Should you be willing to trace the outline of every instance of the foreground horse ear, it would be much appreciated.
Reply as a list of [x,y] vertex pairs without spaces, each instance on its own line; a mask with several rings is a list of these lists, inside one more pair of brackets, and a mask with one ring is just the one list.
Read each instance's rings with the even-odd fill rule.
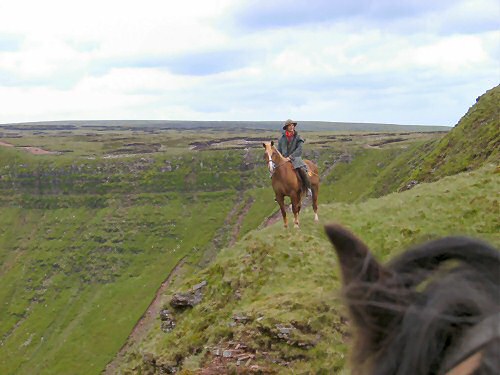
[[262,144],[264,148],[266,148],[266,144],[264,143]]
[[387,273],[383,267],[376,261],[365,244],[352,233],[348,230],[340,225],[336,224],[325,225],[325,230],[337,253],[340,263],[345,286],[354,281],[367,282],[376,282]]
[[274,141],[271,141],[271,146],[274,146]]

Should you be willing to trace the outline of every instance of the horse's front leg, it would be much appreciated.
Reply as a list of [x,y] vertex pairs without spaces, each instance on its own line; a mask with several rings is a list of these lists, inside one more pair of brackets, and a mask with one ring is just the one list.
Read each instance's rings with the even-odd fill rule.
[[284,200],[284,196],[282,195],[276,195],[276,200],[278,203],[280,207],[281,212],[283,219],[285,229],[286,228],[288,228],[288,220],[286,214],[286,210]]
[[313,185],[312,189],[313,195],[312,200],[313,200],[312,204],[313,206],[313,210],[315,215],[314,217],[314,221],[318,222],[319,220],[317,210],[318,212],[318,201],[319,185]]
[[299,213],[301,208],[301,204],[300,197],[298,194],[291,197],[292,205],[292,209],[294,216],[294,226],[295,228],[299,228]]

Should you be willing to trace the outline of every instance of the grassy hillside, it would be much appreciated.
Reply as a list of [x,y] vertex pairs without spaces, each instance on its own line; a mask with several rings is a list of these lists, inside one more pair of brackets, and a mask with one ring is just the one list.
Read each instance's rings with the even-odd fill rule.
[[417,181],[434,181],[442,177],[481,167],[485,162],[500,163],[500,85],[493,88],[478,98],[476,102],[460,120],[453,130],[448,133],[425,158],[420,168],[416,169],[410,178]]
[[321,194],[321,201],[325,203],[336,202],[353,202],[365,200],[369,198],[380,197],[395,191],[407,181],[408,177],[432,148],[435,146],[436,140],[417,141],[398,147],[372,148],[360,148],[352,150],[348,158],[342,159],[322,181]]
[[[313,224],[311,211],[307,211],[303,217],[301,230],[283,230],[281,223],[258,231],[252,231],[232,247],[224,249],[208,268],[179,279],[164,296],[165,307],[171,311],[177,324],[173,331],[166,333],[160,330],[160,318],[147,338],[129,351],[120,373],[125,374],[158,374],[181,369],[187,374],[203,370],[221,373],[241,370],[277,373],[345,373],[349,331],[343,308],[338,297],[339,277],[334,253],[323,232],[322,225]],[[451,234],[471,235],[500,246],[500,213],[498,195],[500,188],[500,175],[494,167],[490,166],[478,170],[446,178],[434,183],[418,185],[412,190],[354,204],[340,203],[320,206],[321,224],[334,221],[343,223],[356,233],[374,250],[378,258],[387,260],[409,245],[428,239]],[[177,310],[167,305],[175,292],[186,291],[203,280],[207,282],[201,304],[186,310]]]
[[[0,295],[0,374],[97,374],[112,359],[153,298],[158,288],[181,258],[195,265],[209,260],[218,249],[231,241],[233,237],[256,227],[273,210],[272,196],[260,188],[267,180],[267,170],[260,167],[261,153],[246,155],[243,150],[211,150],[203,152],[192,152],[187,148],[147,155],[134,153],[130,157],[106,158],[109,153],[124,145],[110,143],[103,151],[76,141],[79,155],[32,155],[14,147],[0,147],[0,277],[2,285]],[[40,136],[38,145],[50,148],[62,141]],[[21,144],[38,138],[15,139]],[[90,158],[86,155],[89,151],[99,153]],[[103,140],[118,137],[114,135],[105,135]],[[250,216],[243,213],[249,209]]]
[[[262,139],[274,139],[276,132],[238,132],[237,138],[232,131],[166,131],[128,129],[22,130],[9,128],[2,140],[14,146],[0,148],[0,280],[3,286],[0,292],[0,374],[97,374],[122,346],[131,330],[153,298],[158,288],[181,258],[187,261],[182,269],[185,275],[197,272],[201,265],[206,265],[223,247],[253,230],[276,209],[261,149]],[[444,133],[426,133],[307,132],[306,156],[319,164],[323,179],[320,202],[357,202],[389,193],[402,183],[432,143],[440,139]],[[302,358],[303,347],[322,347],[322,343],[305,326],[303,334],[286,356],[287,361]],[[284,263],[280,257],[271,259],[278,275],[292,285],[299,278],[287,264],[303,261],[283,253]],[[325,316],[339,328],[324,335],[334,338],[335,352],[342,353],[345,330],[336,316]],[[260,274],[257,286],[270,277],[245,255],[240,260],[243,273]],[[324,247],[324,256],[317,259],[312,251],[306,256],[310,274],[323,262],[330,265],[328,247]],[[255,294],[252,304],[268,309],[276,297],[271,290],[269,295]],[[311,227],[311,236],[293,238],[297,245],[304,241],[323,246],[320,231]],[[25,151],[24,146],[38,146],[58,154],[32,155]],[[278,300],[288,305],[309,292],[302,290],[298,294],[280,295]],[[201,360],[197,352],[184,362],[186,368],[196,368]],[[267,316],[262,331],[276,331],[275,321]],[[336,354],[328,365],[343,366],[342,354]],[[326,270],[320,275],[337,286],[336,276],[327,275]],[[200,326],[219,319],[216,314],[207,316]],[[180,351],[193,344],[187,341],[177,345]],[[195,333],[199,343],[206,339],[205,333]],[[322,309],[327,305],[318,300],[311,302]],[[261,243],[256,243],[255,252],[262,255]],[[316,281],[305,283],[316,292]],[[278,231],[277,238],[291,239]],[[320,319],[314,326],[317,331],[323,323]],[[224,302],[217,302],[214,308],[223,308]],[[325,289],[326,299],[335,297]],[[317,356],[324,356],[323,349],[318,349]],[[180,288],[186,287],[179,276]]]
[[[192,259],[199,258],[203,249],[209,246],[218,228],[223,227],[234,198],[234,193],[204,193],[196,196],[175,194],[165,195],[143,195],[133,197],[135,204],[118,200],[101,208],[72,206],[67,199],[68,207],[43,209],[1,206],[0,225],[0,276],[2,283],[0,294],[0,374],[85,374],[98,373],[120,347],[152,299],[156,290],[179,260],[187,255]],[[196,236],[192,236],[193,231],[199,231]]]

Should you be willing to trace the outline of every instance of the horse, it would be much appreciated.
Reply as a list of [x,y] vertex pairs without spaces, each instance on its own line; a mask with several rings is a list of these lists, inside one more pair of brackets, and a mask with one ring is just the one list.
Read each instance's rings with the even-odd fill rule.
[[500,251],[481,241],[465,237],[447,237],[431,241],[412,248],[385,265],[379,265],[366,245],[352,233],[338,224],[325,225],[326,232],[336,251],[339,260],[343,282],[343,293],[355,331],[352,359],[353,374],[388,375],[414,375],[441,374],[445,375],[500,374]]
[[[291,162],[286,159],[276,148],[273,141],[269,142],[264,142],[263,146],[265,150],[264,158],[266,159],[269,171],[272,177],[271,180],[276,200],[280,207],[285,228],[288,228],[288,221],[284,201],[285,196],[290,197],[294,216],[294,227],[299,229],[299,214],[301,207],[301,202],[307,191],[304,187],[298,174],[294,169]],[[319,179],[318,168],[316,164],[309,160],[304,160],[308,168],[309,178],[311,183],[312,197],[312,204],[315,215],[314,220],[318,222],[317,206],[319,187]]]

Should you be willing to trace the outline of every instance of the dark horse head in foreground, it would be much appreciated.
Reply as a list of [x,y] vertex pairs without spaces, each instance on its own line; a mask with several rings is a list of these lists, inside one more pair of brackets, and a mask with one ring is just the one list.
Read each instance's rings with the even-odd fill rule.
[[[301,207],[302,197],[306,195],[306,190],[301,182],[300,178],[290,162],[278,151],[273,142],[265,142],[263,145],[265,152],[264,157],[268,164],[268,168],[272,176],[272,186],[282,214],[285,228],[288,228],[288,223],[284,201],[285,196],[290,197],[291,201],[295,227],[299,228],[299,214]],[[312,195],[312,203],[315,216],[315,221],[318,221],[317,209],[317,205],[319,190],[319,180],[318,167],[311,160],[304,160],[308,168],[311,185]]]
[[386,265],[380,265],[374,258],[367,247],[353,234],[339,225],[334,224],[324,227],[336,250],[340,263],[344,286],[344,295],[356,333],[352,358],[353,373],[375,375],[422,375],[432,374],[455,375],[478,374],[500,374],[500,252],[483,242],[464,237],[449,237],[429,242],[409,250]]

